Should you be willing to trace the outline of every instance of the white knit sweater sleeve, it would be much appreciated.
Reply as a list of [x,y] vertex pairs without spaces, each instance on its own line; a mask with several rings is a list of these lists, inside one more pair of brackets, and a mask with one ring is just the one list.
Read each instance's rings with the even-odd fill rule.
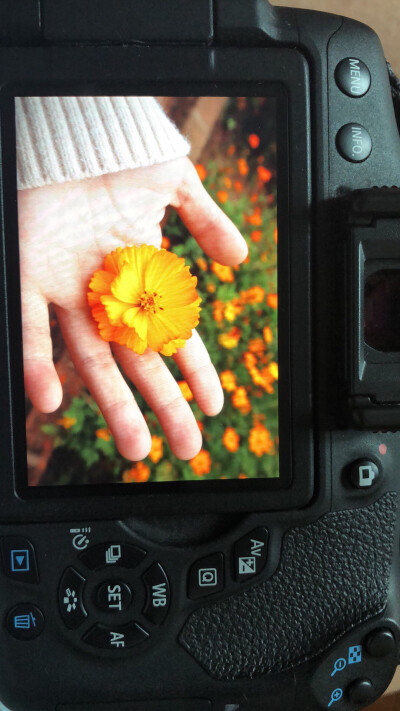
[[190,146],[153,97],[26,97],[16,99],[17,183],[19,189],[38,187],[48,184],[81,179],[138,167],[143,167],[184,156],[189,153]]

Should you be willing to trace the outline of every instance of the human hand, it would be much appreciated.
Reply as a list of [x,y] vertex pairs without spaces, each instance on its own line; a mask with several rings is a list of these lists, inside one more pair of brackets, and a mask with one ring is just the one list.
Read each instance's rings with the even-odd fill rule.
[[[115,359],[154,411],[166,435],[173,454],[182,459],[193,458],[201,447],[201,435],[192,411],[160,355],[148,349],[141,356],[118,344],[109,344],[101,339],[87,303],[87,287],[92,274],[101,267],[105,255],[119,246],[149,244],[161,247],[161,223],[167,205],[173,206],[199,244],[211,258],[224,265],[234,265],[242,262],[247,253],[246,243],[234,225],[205,191],[190,159],[181,158],[156,165],[113,173],[94,178],[18,191],[24,369],[25,389],[34,406],[44,413],[56,410],[62,402],[62,388],[53,361],[48,309],[48,304],[53,303],[71,359],[97,403],[115,439],[117,448],[124,457],[138,462],[149,454],[152,437],[130,389],[120,372]],[[197,331],[173,357],[187,382],[199,406],[206,415],[217,415],[223,405],[223,395],[218,376],[199,336]]]

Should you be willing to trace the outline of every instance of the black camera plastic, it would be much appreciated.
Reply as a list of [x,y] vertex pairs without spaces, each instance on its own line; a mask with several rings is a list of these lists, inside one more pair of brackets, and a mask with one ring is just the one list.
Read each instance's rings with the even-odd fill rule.
[[[371,305],[384,303],[382,318],[392,327],[393,287],[385,288],[385,300],[370,295],[382,285],[382,271],[395,278],[399,267],[400,213],[398,202],[400,143],[386,65],[379,40],[368,27],[344,18],[315,12],[273,8],[268,3],[231,0],[185,2],[92,2],[2,3],[1,92],[3,253],[6,267],[1,285],[1,433],[0,529],[2,560],[0,595],[1,634],[0,699],[14,711],[228,711],[360,709],[380,696],[388,686],[400,657],[399,530],[399,361],[396,337],[387,342],[379,327],[366,328]],[[15,144],[12,97],[16,95],[155,93],[192,94],[244,93],[276,93],[281,109],[278,192],[280,333],[284,334],[278,360],[287,380],[279,392],[291,405],[283,411],[279,435],[288,453],[285,489],[190,490],[132,495],[105,487],[99,492],[29,492],[24,484],[24,426],[15,195]],[[117,627],[92,594],[104,583],[134,594],[134,604],[122,610]],[[237,559],[256,551],[260,565],[253,575],[238,575]]]

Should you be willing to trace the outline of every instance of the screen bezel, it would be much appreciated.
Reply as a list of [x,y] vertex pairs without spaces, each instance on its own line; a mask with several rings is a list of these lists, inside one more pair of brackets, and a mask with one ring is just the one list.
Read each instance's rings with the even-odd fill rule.
[[[40,81],[36,80],[31,65],[21,64],[24,76],[9,80],[0,93],[0,101],[4,180],[3,185],[5,238],[8,285],[7,289],[10,380],[12,399],[12,445],[14,478],[13,489],[18,501],[44,511],[65,510],[66,502],[75,511],[90,506],[91,516],[114,516],[109,507],[119,515],[141,513],[165,513],[233,511],[251,511],[293,507],[306,504],[312,495],[312,460],[310,330],[309,303],[310,283],[308,211],[303,210],[310,200],[308,79],[306,61],[293,50],[196,50],[196,60],[201,55],[208,71],[193,66],[193,49],[162,48],[163,61],[157,64],[157,48],[130,48],[132,69],[121,83],[121,58],[114,48],[112,75],[119,78],[102,80],[96,63],[84,67],[84,78],[71,49],[60,53],[69,55],[75,66],[68,66],[63,55],[61,67],[52,63],[51,72],[43,60],[44,50],[33,55],[38,63]],[[277,122],[278,227],[280,238],[278,248],[278,273],[280,470],[280,479],[264,479],[103,485],[28,487],[26,483],[25,416],[22,362],[15,175],[15,144],[14,97],[27,95],[64,96],[72,95],[241,96],[272,96],[276,98]],[[171,81],[171,67],[176,67],[177,55],[180,63],[180,76]],[[280,63],[276,52],[285,54],[285,64]],[[303,214],[292,212],[297,204],[302,206]],[[186,53],[189,62],[182,62]],[[275,66],[271,72],[271,57]],[[61,52],[52,48],[53,55]]]

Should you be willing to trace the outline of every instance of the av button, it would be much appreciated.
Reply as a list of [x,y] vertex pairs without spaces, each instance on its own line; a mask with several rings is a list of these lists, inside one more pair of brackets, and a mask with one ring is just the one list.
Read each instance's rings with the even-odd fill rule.
[[267,529],[259,527],[239,540],[235,545],[235,576],[237,581],[243,581],[252,577],[260,573],[266,564],[268,548],[268,533]]
[[147,632],[134,622],[123,626],[109,627],[99,624],[90,629],[83,637],[83,641],[92,646],[99,648],[113,650],[121,650],[135,646],[146,640],[149,636]]
[[335,75],[336,84],[341,91],[348,96],[354,98],[362,97],[369,91],[371,84],[371,76],[367,67],[360,59],[353,57],[347,57],[340,62],[336,68]]
[[336,145],[339,152],[343,158],[352,163],[359,163],[364,161],[370,156],[372,149],[372,141],[369,133],[363,126],[357,123],[351,123],[342,127],[339,131],[336,138]]
[[132,600],[132,592],[130,586],[125,582],[121,580],[105,581],[98,589],[97,596],[97,603],[99,608],[104,611],[115,614],[125,611],[129,606]]
[[19,604],[8,613],[6,624],[8,632],[17,639],[22,640],[32,640],[40,635],[44,628],[44,616],[40,609],[33,605],[29,604]]
[[381,477],[380,470],[376,463],[367,459],[359,460],[352,464],[350,470],[350,481],[355,488],[362,489],[370,489],[376,486]]

